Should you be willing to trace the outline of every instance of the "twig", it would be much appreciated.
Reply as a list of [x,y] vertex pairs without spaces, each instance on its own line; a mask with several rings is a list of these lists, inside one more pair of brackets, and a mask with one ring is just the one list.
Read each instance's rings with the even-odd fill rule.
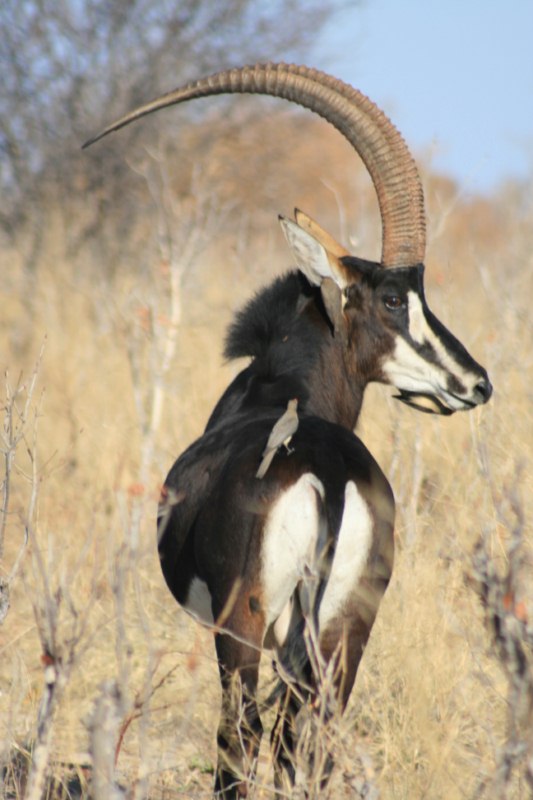
[[[504,493],[514,521],[504,512],[502,500],[498,500],[493,487],[493,495],[499,520],[511,532],[507,548],[507,563],[503,571],[498,572],[490,555],[490,545],[487,534],[481,538],[476,547],[473,564],[476,587],[484,608],[486,623],[495,645],[497,654],[508,680],[507,715],[507,733],[506,740],[498,752],[496,770],[492,779],[483,780],[475,796],[480,797],[490,785],[492,796],[507,797],[515,768],[523,761],[525,778],[533,790],[533,621],[531,621],[521,585],[521,575],[525,573],[524,513],[515,488],[519,481],[520,468],[517,468],[514,486]],[[490,471],[485,453],[483,453],[483,463],[486,475],[490,477]]]
[[101,687],[88,723],[89,737],[89,748],[92,760],[92,787],[94,800],[117,800],[124,797],[124,792],[116,783],[115,774],[116,758],[114,745],[117,738],[117,730],[124,711],[124,701],[118,684],[114,681],[106,681]]

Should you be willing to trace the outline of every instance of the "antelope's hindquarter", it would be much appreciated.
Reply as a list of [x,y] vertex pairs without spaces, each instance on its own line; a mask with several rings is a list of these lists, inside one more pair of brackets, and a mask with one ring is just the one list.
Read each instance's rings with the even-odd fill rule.
[[[185,502],[180,512],[189,525],[170,588],[187,610],[207,622],[218,621],[241,636],[266,639],[266,645],[283,644],[294,616],[291,611],[296,591],[300,606],[312,608],[324,637],[340,635],[339,626],[364,628],[367,636],[392,569],[394,504],[390,487],[377,464],[358,438],[344,428],[317,418],[302,418],[288,450],[281,446],[263,480],[254,478],[275,414],[272,418],[230,426],[218,442],[223,449],[233,440],[224,461],[199,499],[194,513],[187,512]],[[173,470],[169,478],[175,492],[188,480],[187,468]],[[180,539],[175,530],[171,542]]]

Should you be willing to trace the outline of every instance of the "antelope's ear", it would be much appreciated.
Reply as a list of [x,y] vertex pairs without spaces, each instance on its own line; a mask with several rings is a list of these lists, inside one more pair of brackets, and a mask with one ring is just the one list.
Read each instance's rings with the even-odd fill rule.
[[294,210],[295,220],[299,227],[305,230],[324,246],[329,253],[340,259],[341,258],[352,254],[340,244],[312,218],[296,207]]
[[[303,212],[297,212],[297,222],[282,216],[279,217],[281,226],[295,258],[298,268],[308,279],[313,285],[320,286],[325,278],[332,279],[340,289],[344,289],[350,282],[350,273],[341,260],[342,256],[338,253],[346,254],[344,250],[315,223],[305,215],[298,217]],[[323,237],[336,246],[334,252],[322,241]],[[301,219],[305,219],[304,227],[298,223]]]
[[334,281],[329,278],[324,278],[320,287],[321,294],[325,309],[334,331],[335,338],[340,339],[345,346],[348,342],[348,322],[343,310],[346,300],[341,289]]

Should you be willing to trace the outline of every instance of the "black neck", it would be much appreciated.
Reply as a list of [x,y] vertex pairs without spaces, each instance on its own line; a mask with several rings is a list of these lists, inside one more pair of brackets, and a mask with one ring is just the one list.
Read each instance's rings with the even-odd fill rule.
[[252,356],[252,363],[234,379],[216,406],[208,423],[208,428],[236,413],[286,407],[288,400],[295,397],[299,400],[299,414],[317,416],[350,429],[354,428],[360,412],[365,384],[357,381],[347,368],[345,347],[335,337],[323,306],[319,290],[310,286],[301,273],[291,273],[274,283],[254,298],[237,316],[228,333],[225,351],[227,357]]

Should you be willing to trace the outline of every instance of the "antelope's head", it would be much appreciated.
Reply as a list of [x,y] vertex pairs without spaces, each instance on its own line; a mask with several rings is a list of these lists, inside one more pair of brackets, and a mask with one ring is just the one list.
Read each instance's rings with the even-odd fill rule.
[[423,288],[423,264],[425,252],[425,216],[422,186],[417,168],[403,139],[384,113],[358,90],[324,73],[305,67],[283,64],[260,64],[221,72],[172,91],[134,110],[88,141],[85,146],[151,112],[195,98],[225,93],[245,93],[271,95],[292,101],[322,116],[344,135],[360,156],[369,172],[377,194],[382,222],[382,255],[379,263],[364,261],[351,255],[309,218],[297,211],[296,221],[282,220],[283,227],[300,268],[311,282],[320,286],[325,306],[337,336],[345,343],[347,357],[352,351],[359,373],[366,371],[364,379],[390,383],[399,390],[399,399],[420,410],[448,414],[484,403],[491,397],[492,389],[486,372],[428,309]]
[[343,342],[347,371],[355,374],[358,382],[377,381],[390,384],[400,390],[397,398],[421,411],[448,415],[458,410],[467,410],[486,402],[491,396],[492,388],[485,369],[476,362],[458,340],[432,313],[425,300],[423,264],[385,268],[379,264],[352,256],[315,222],[297,209],[294,220],[279,218],[299,268],[313,285],[320,286],[325,307],[336,336]]

